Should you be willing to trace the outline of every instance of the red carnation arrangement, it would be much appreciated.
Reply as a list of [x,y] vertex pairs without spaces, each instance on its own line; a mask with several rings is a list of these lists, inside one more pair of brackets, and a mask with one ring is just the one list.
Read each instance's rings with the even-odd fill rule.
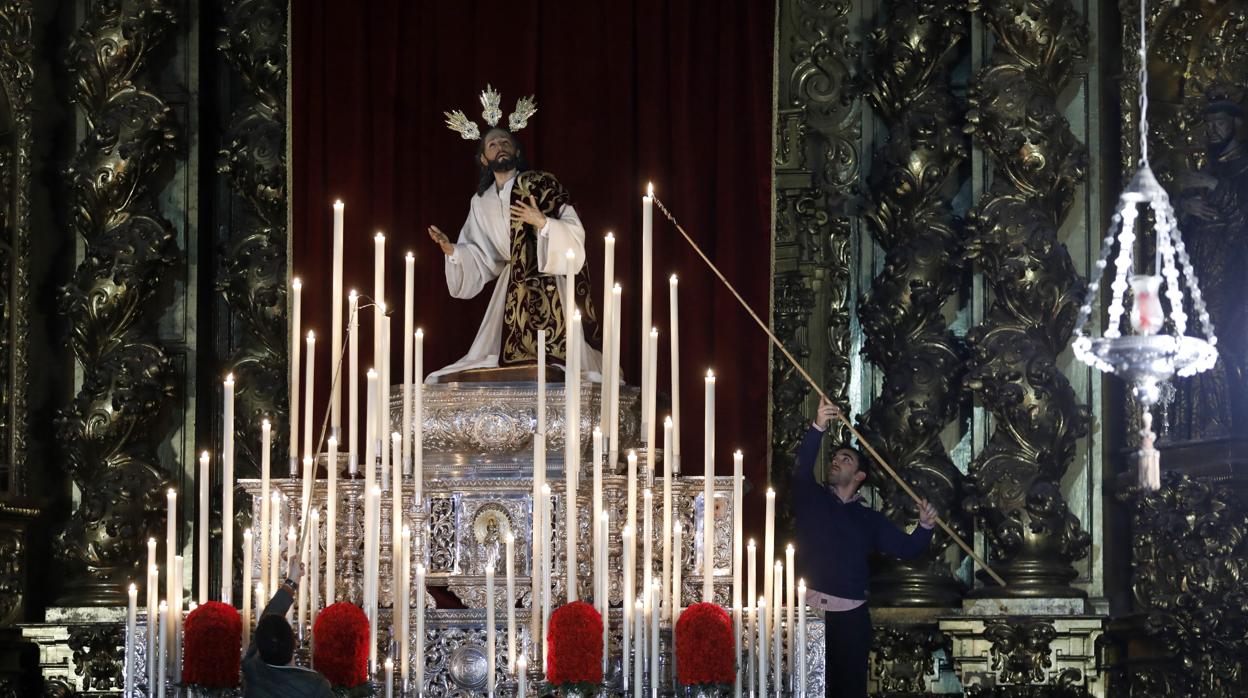
[[349,602],[338,602],[323,609],[316,618],[313,629],[313,665],[334,687],[353,688],[367,682],[367,663],[369,655],[370,629],[367,617],[359,607]]
[[676,645],[678,681],[681,685],[688,686],[707,684],[725,685],[734,683],[736,678],[735,645],[732,620],[726,610],[716,604],[703,602],[692,605],[681,612],[676,629]]
[[241,632],[242,628],[240,615],[232,605],[213,601],[199,606],[186,617],[184,628],[183,679],[185,683],[205,689],[232,689],[239,685],[240,678]]
[[548,680],[550,684],[559,687],[592,690],[602,683],[602,661],[603,653],[602,640],[603,624],[602,617],[594,606],[583,601],[576,601],[564,605],[555,610],[550,619],[548,641],[549,653]]

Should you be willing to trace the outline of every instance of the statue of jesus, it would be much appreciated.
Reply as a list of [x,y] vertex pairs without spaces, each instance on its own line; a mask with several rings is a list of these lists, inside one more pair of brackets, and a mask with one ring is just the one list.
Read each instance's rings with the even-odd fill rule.
[[[565,294],[567,273],[576,273],[574,302],[582,315],[580,367],[592,382],[601,380],[601,355],[592,345],[598,330],[590,296],[585,247],[585,231],[567,193],[552,174],[529,169],[514,134],[518,124],[514,113],[509,128],[494,126],[489,118],[492,103],[497,114],[497,94],[488,89],[482,96],[487,122],[493,126],[479,139],[476,157],[481,174],[476,193],[471,199],[467,218],[454,244],[437,226],[429,226],[428,233],[444,254],[448,291],[455,298],[473,298],[491,281],[497,279],[489,305],[470,350],[462,359],[429,375],[427,382],[466,380],[517,380],[517,373],[498,369],[533,367],[537,361],[537,331],[545,329],[547,358],[563,365],[566,359]],[[448,115],[448,124],[469,139],[478,127],[457,112]],[[567,251],[575,253],[570,270]],[[522,112],[523,99],[516,112]]]

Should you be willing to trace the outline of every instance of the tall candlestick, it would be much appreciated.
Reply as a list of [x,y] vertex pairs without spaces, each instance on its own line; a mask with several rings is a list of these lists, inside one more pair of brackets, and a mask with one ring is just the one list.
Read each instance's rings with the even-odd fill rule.
[[314,507],[310,513],[311,530],[310,559],[310,572],[307,576],[310,589],[309,596],[309,618],[314,620],[320,608],[320,542],[320,519],[319,508]]
[[[600,390],[600,413],[599,424],[605,429],[610,420],[610,368],[613,364],[612,351],[613,311],[611,299],[611,292],[614,281],[614,261],[615,239],[612,233],[608,232],[604,239],[603,300],[604,307],[602,320],[603,336],[602,346],[603,348]],[[610,437],[609,430],[603,436]]]
[[746,547],[746,561],[747,597],[747,601],[751,601],[757,598],[757,587],[756,576],[757,566],[756,545],[754,540],[750,539]]
[[734,692],[735,698],[741,698],[742,694],[742,681],[743,669],[741,661],[742,631],[742,610],[740,605],[733,605],[733,627],[734,641],[736,656],[736,669],[734,683]]
[[271,449],[272,427],[271,423],[267,418],[262,420],[261,429],[262,440],[261,449],[261,488],[259,501],[260,517],[260,525],[258,533],[259,546],[260,580],[267,586],[271,583],[268,576],[269,554],[269,548],[270,508],[268,504],[271,484]]
[[[537,394],[536,427],[533,439],[534,457],[533,484],[533,510],[532,571],[531,578],[534,585],[538,585],[544,578],[545,556],[543,552],[545,523],[549,518],[549,512],[545,508],[547,499],[543,496],[546,471],[545,449],[546,443],[546,330],[539,330],[537,336]],[[543,594],[535,593],[533,602],[536,612],[530,614],[530,636],[536,645],[544,647],[542,632],[542,621],[545,611]]]
[[753,650],[754,640],[753,635],[755,624],[755,613],[753,601],[748,599],[744,608],[745,619],[744,617],[746,640],[745,664],[740,673],[745,675],[744,683],[747,687],[752,688],[755,684],[754,677],[756,660]]
[[659,692],[659,683],[660,657],[659,650],[660,640],[659,631],[660,601],[662,592],[659,580],[653,579],[648,591],[647,596],[650,600],[649,618],[650,622],[649,635],[649,650],[648,654],[650,669],[650,692],[651,698],[658,698]]
[[[773,595],[773,582],[770,572],[769,565],[775,562],[774,534],[775,518],[775,490],[769,487],[766,492],[765,525],[764,550],[761,566],[764,585],[763,595],[767,602],[765,609],[770,609]],[[771,623],[769,613],[760,612],[760,618],[765,626],[769,631]]]
[[642,590],[643,600],[646,612],[649,613],[650,593],[653,577],[652,563],[653,555],[653,491],[648,487],[643,490],[642,503],[643,518],[642,537],[642,555],[641,559],[642,573]]
[[378,387],[379,391],[377,412],[378,422],[376,437],[379,443],[381,462],[381,486],[383,490],[389,487],[389,481],[391,477],[391,450],[388,443],[388,437],[391,433],[389,409],[390,403],[390,330],[391,318],[387,315],[382,318],[381,343],[382,348]]
[[327,439],[328,457],[328,474],[326,504],[327,508],[326,529],[326,552],[325,597],[327,606],[336,603],[336,538],[337,516],[337,470],[338,440],[332,436]]
[[[165,599],[171,602],[179,595],[176,585],[177,581],[175,570],[178,549],[177,544],[177,494],[175,489],[169,487],[167,494],[166,549],[166,562],[165,566],[166,578],[166,590]],[[172,618],[168,616],[165,623],[171,625],[167,630],[172,635]],[[165,665],[166,670],[169,666],[168,661]]]
[[173,683],[179,683],[181,679],[182,658],[183,592],[185,587],[184,582],[184,556],[176,555],[173,569],[175,593],[171,603],[171,611],[172,621],[170,625],[172,650],[171,663],[171,674]]
[[[635,452],[630,450],[627,456],[627,503],[626,522],[629,529],[634,532],[638,532],[637,523],[637,491],[638,486],[637,477],[637,457]],[[631,607],[626,604],[625,609]]]
[[402,425],[399,431],[402,435],[402,465],[404,473],[410,473],[412,468],[413,424],[413,380],[414,330],[413,323],[414,301],[414,255],[409,252],[405,257],[405,271],[403,369],[403,387],[402,391],[403,409]]
[[280,583],[279,572],[281,526],[280,521],[280,511],[281,501],[279,492],[273,491],[270,496],[269,502],[270,516],[270,546],[268,579],[271,581],[265,585],[267,589],[276,589]]
[[[398,606],[401,616],[399,626],[399,642],[401,666],[401,685],[406,692],[410,670],[410,618],[411,546],[412,534],[410,526],[404,525],[402,531],[402,550],[399,577],[400,577]],[[419,590],[422,596],[424,590]]]
[[514,555],[514,548],[515,538],[513,533],[509,531],[505,538],[506,558],[505,563],[506,583],[507,619],[507,654],[508,662],[507,669],[508,673],[514,672],[517,649],[516,645],[515,588]]
[[[573,299],[566,307],[571,308],[566,339],[567,371],[565,381],[565,534],[565,577],[566,599],[569,603],[578,600],[577,568],[576,561],[578,543],[577,508],[577,497],[579,472],[579,364],[578,360],[580,317],[579,311],[574,309],[574,274],[569,271],[566,298]],[[569,270],[574,268],[575,253],[568,249]]]
[[423,563],[416,563],[416,583],[415,587],[416,599],[416,641],[415,654],[416,660],[415,665],[415,693],[422,696],[424,688],[424,671],[425,661],[424,657],[425,623],[425,568]]
[[[147,617],[146,621],[147,641],[146,665],[147,669],[147,678],[149,687],[155,686],[159,664],[157,652],[159,588],[159,568],[155,563],[148,565],[147,578]],[[154,539],[149,539],[149,543],[154,543]]]
[[487,666],[487,694],[492,698],[495,694],[495,669],[496,646],[494,574],[494,561],[489,561],[485,567],[486,585],[486,644]]
[[669,281],[670,345],[671,377],[671,388],[672,449],[674,466],[672,472],[680,473],[680,392],[679,345],[678,278],[676,274],[672,274]]
[[[649,363],[651,359],[649,354],[648,333],[653,324],[652,319],[652,266],[653,249],[652,238],[653,216],[653,185],[648,183],[646,195],[642,197],[643,210],[642,251],[642,298],[640,335],[642,380],[649,376]],[[641,434],[647,433],[648,425],[645,421],[646,416],[643,411]]]
[[387,657],[384,663],[385,681],[385,698],[393,698],[394,680],[394,663],[392,658]]
[[[739,608],[742,603],[742,556],[743,536],[742,521],[743,499],[743,453],[738,449],[734,452],[733,489],[733,514],[732,565],[733,582],[732,593],[732,603],[734,608]],[[737,641],[736,654],[738,667],[741,667],[741,634],[739,631],[736,636]],[[741,682],[738,681],[738,690]]]
[[235,439],[235,379],[231,372],[223,381],[224,395],[223,446],[221,455],[222,467],[222,519],[221,540],[222,552],[220,601],[232,606],[233,578],[234,535]]
[[[366,571],[370,593],[367,610],[370,620],[370,638],[376,638],[378,627],[378,569],[379,523],[381,488],[374,484],[369,493],[369,512],[371,516],[369,527],[371,533],[369,549],[373,563]],[[370,665],[372,672],[376,674],[377,658],[377,642],[370,642]]]
[[634,552],[633,529],[631,525],[625,525],[621,532],[624,582],[623,589],[622,622],[622,675],[625,682],[629,680],[630,674],[629,669],[630,661],[632,618],[629,611],[633,606],[635,563],[633,558]]
[[794,559],[795,555],[795,547],[789,543],[786,547],[785,574],[785,611],[786,629],[785,633],[788,651],[786,661],[786,675],[792,677],[795,672],[795,654],[794,649],[796,640],[795,613],[795,605],[796,595]]
[[798,617],[797,657],[798,675],[798,698],[806,698],[807,692],[807,678],[806,655],[807,633],[806,625],[807,617],[806,597],[807,589],[804,580],[799,580],[797,589]]
[[291,331],[289,348],[291,355],[290,361],[291,371],[289,378],[290,388],[289,409],[290,415],[288,453],[289,472],[291,477],[296,477],[298,472],[300,398],[301,372],[301,280],[297,277],[291,281],[292,311],[291,318]]
[[[767,696],[768,654],[767,648],[768,638],[768,624],[763,620],[769,613],[765,597],[759,597],[757,607],[757,616],[756,625],[758,629],[757,655],[758,661],[758,697]],[[770,572],[765,569],[764,576],[769,576]]]
[[[663,515],[661,539],[662,554],[661,573],[662,589],[670,588],[672,553],[672,509],[673,459],[671,448],[673,421],[669,415],[664,421],[664,438],[663,442],[664,464],[663,495]],[[663,616],[670,618],[672,609],[668,608]]]
[[[290,566],[293,559],[300,554],[298,549],[296,527],[293,523],[288,526],[286,536],[286,569],[290,569]],[[290,614],[293,609],[289,609],[287,613],[288,620],[290,618]],[[294,520],[292,516],[290,520]]]
[[[649,372],[645,379],[645,390],[643,394],[645,415],[643,420],[647,427],[644,433],[646,441],[647,471],[647,485],[652,487],[656,475],[657,457],[657,442],[656,434],[657,426],[655,413],[657,400],[657,358],[649,363]],[[657,357],[658,338],[659,334],[657,328],[651,328],[648,337],[648,352],[650,356]]]
[[[383,343],[383,321],[385,314],[385,257],[384,253],[385,245],[385,237],[381,232],[377,232],[374,238],[374,285],[373,290],[374,312],[373,340],[373,365],[379,372],[383,371],[383,354],[386,350]],[[374,436],[379,437],[389,432],[380,425],[380,416],[378,412],[374,412],[373,417],[376,422]],[[381,393],[379,392],[373,399],[380,399]]]
[[136,584],[132,583],[128,585],[128,600],[125,642],[125,658],[124,662],[125,672],[124,686],[126,692],[134,691],[136,687],[135,676],[136,650],[137,632],[137,598],[138,592]]
[[643,698],[643,670],[645,658],[644,631],[644,606],[641,599],[637,599],[633,605],[634,613],[633,618],[634,624],[637,629],[637,638],[633,679],[634,683],[633,690],[633,698]]
[[[304,409],[303,459],[307,461],[314,458],[315,454],[313,445],[314,393],[315,333],[310,330],[307,335],[306,344],[307,350],[306,381]],[[304,474],[300,515],[304,516],[308,510],[314,473],[310,468],[305,467]]]
[[[603,486],[602,458],[603,444],[602,433],[600,427],[595,427],[592,434],[593,472],[592,507],[593,511],[591,520],[596,532],[602,510]],[[599,570],[602,558],[608,554],[605,543],[595,534],[593,538],[593,592],[595,604],[605,619],[601,603],[599,587],[601,582]]]
[[414,395],[414,434],[413,438],[414,482],[414,501],[417,507],[423,509],[423,378],[423,330],[418,328],[414,334],[414,367],[415,383],[413,387]]
[[551,580],[552,570],[553,520],[549,514],[553,511],[552,494],[549,484],[543,484],[542,491],[542,509],[545,514],[542,523],[543,536],[542,551],[543,560],[542,565],[542,622],[541,631],[543,659],[543,674],[549,673],[549,622],[553,610],[552,585]]
[[603,621],[602,628],[603,663],[604,669],[610,666],[609,624],[609,584],[607,559],[610,519],[608,513],[604,511],[599,514],[598,525],[598,538],[604,551],[603,556],[599,559],[598,580],[598,586],[594,596]]
[[517,698],[527,698],[527,658],[522,654],[517,661],[516,675],[518,682]]
[[197,598],[200,603],[206,603],[208,599],[209,571],[209,536],[210,532],[209,517],[210,468],[209,467],[210,457],[207,451],[202,451],[199,458],[198,479],[198,542],[196,558],[198,571],[197,584]]
[[252,567],[254,536],[251,528],[246,528],[243,534],[243,546],[242,591],[242,618],[243,634],[241,648],[244,653],[249,643],[251,616],[252,586]]
[[[311,484],[314,478],[314,466],[312,457],[304,456],[305,497],[302,501],[302,505],[298,513],[298,522],[300,529],[305,534],[301,536],[301,546],[298,553],[301,564],[305,570],[309,569],[310,559],[310,536],[306,535],[310,521],[311,499]],[[297,592],[298,624],[296,628],[297,637],[302,639],[305,628],[306,613],[308,598],[308,583],[300,583]]]
[[349,383],[348,396],[348,424],[347,447],[349,472],[354,477],[357,472],[359,447],[358,432],[358,382],[359,372],[358,349],[359,332],[358,325],[358,293],[353,289],[349,294],[348,307],[348,372]]
[[705,381],[705,416],[704,481],[703,550],[703,602],[713,602],[714,546],[714,519],[715,515],[714,482],[715,471],[714,462],[715,434],[715,375],[708,369]]
[[159,635],[159,665],[163,668],[157,672],[157,694],[159,698],[164,698],[166,694],[167,677],[164,670],[169,666],[172,652],[169,643],[170,628],[169,623],[169,606],[167,600],[162,600],[159,605],[158,614],[160,630]]
[[365,478],[365,494],[370,492],[376,480],[376,457],[377,447],[375,430],[377,421],[375,414],[378,408],[378,382],[379,376],[376,369],[370,368],[366,375],[366,404],[364,461],[362,465],[364,470]]
[[[402,438],[400,432],[392,432],[391,437],[391,450],[392,454],[391,473],[391,532],[398,532],[402,531],[402,471],[401,458]],[[401,552],[401,535],[391,534],[391,546],[392,568],[395,572],[400,568]]]
[[622,290],[619,284],[614,284],[610,301],[613,313],[611,338],[612,354],[610,369],[610,407],[608,443],[608,464],[610,472],[614,472],[618,465],[619,453],[619,385],[621,376],[620,367],[620,315]]
[[342,315],[343,303],[343,252],[344,206],[342,201],[335,201],[333,205],[333,232],[331,282],[331,358],[329,367],[331,384],[330,395],[330,435],[342,439],[340,409],[342,378],[342,343],[343,321]]
[[682,608],[682,563],[683,525],[678,521],[673,524],[672,538],[673,544],[673,570],[671,586],[671,621],[674,628],[679,618]]
[[784,581],[783,573],[784,567],[783,562],[777,561],[774,567],[774,593],[771,612],[773,627],[772,641],[774,681],[778,690],[782,688],[783,678],[783,646],[781,622],[782,588]]

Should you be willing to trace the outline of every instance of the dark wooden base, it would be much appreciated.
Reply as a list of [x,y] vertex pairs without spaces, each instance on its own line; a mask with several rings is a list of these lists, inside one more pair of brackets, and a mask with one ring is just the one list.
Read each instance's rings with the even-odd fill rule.
[[[525,365],[515,365],[473,369],[438,376],[437,383],[443,383],[524,382],[536,382],[538,377],[538,365],[534,363]],[[546,369],[546,382],[551,383],[564,383],[564,370],[562,366],[547,364]]]

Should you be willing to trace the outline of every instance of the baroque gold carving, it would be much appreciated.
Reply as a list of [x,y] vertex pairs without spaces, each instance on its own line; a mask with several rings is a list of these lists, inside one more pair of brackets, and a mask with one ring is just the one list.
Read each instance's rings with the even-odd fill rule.
[[[950,82],[950,71],[966,40],[969,14],[960,0],[894,0],[888,4],[888,21],[870,34],[871,78],[865,97],[889,128],[889,140],[875,155],[867,220],[886,255],[884,267],[859,307],[868,358],[884,370],[883,390],[862,419],[862,432],[888,462],[952,524],[964,530],[959,516],[949,516],[959,507],[964,479],[940,442],[941,429],[956,416],[966,349],[945,324],[941,307],[959,288],[963,269],[964,224],[952,213],[950,183],[968,152]],[[892,605],[954,605],[961,594],[944,554],[950,540],[941,532],[922,558],[905,562],[889,560],[872,581],[872,601]],[[878,481],[887,514],[900,525],[918,520],[913,500],[886,477]]]
[[1091,541],[1059,491],[1062,477],[1074,456],[1076,440],[1088,433],[1090,415],[1057,365],[1057,356],[1068,343],[1084,286],[1064,245],[1058,242],[1058,231],[1071,206],[1075,189],[1085,176],[1087,152],[1071,130],[1058,105],[1058,95],[1069,80],[1075,61],[1086,53],[1088,26],[1069,0],[1006,0],[971,4],[996,39],[989,64],[976,75],[971,86],[968,129],[991,157],[993,183],[970,214],[972,235],[966,253],[983,274],[989,303],[982,323],[967,333],[972,352],[966,385],[993,416],[995,429],[971,467],[971,494],[964,506],[977,517],[991,546],[991,564],[1009,583],[1004,589],[991,587],[985,593],[1015,596],[1078,596],[1081,592],[1069,586],[1077,574],[1070,563],[1087,554]]
[[60,307],[72,326],[70,344],[83,375],[77,395],[59,414],[56,428],[81,498],[58,539],[57,552],[71,570],[70,588],[61,601],[78,604],[120,604],[125,602],[124,582],[136,578],[145,555],[144,540],[163,526],[163,486],[167,481],[152,444],[162,406],[173,390],[171,361],[152,330],[156,292],[178,258],[171,224],[157,210],[157,196],[164,182],[162,175],[172,160],[175,128],[169,108],[158,96],[140,86],[140,75],[174,23],[173,11],[164,0],[138,0],[126,3],[94,2],[69,45],[69,66],[73,81],[72,95],[86,127],[68,173],[72,196],[70,226],[83,243],[82,260],[60,295]]

